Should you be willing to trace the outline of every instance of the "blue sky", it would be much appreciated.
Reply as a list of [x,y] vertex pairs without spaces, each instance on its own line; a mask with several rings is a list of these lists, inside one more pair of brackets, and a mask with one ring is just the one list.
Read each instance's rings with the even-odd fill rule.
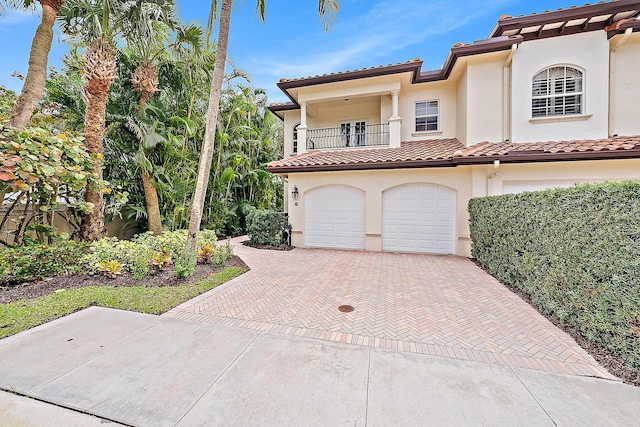
[[[406,61],[418,57],[424,61],[423,70],[440,69],[451,46],[456,42],[470,43],[487,37],[501,14],[517,15],[569,7],[577,3],[567,0],[405,0],[341,0],[339,13],[333,27],[326,34],[317,16],[317,0],[267,0],[266,24],[255,18],[255,2],[251,0],[238,1],[232,14],[230,34],[229,54],[236,66],[248,72],[252,78],[253,85],[267,90],[270,102],[287,101],[275,85],[281,77],[291,78],[342,71]],[[0,84],[19,93],[23,83],[10,75],[15,71],[26,74],[30,44],[40,19],[38,15],[10,12],[0,17],[0,39],[4,41],[0,48]],[[206,22],[210,0],[177,0],[182,20]],[[50,65],[59,67],[61,58],[68,49],[57,32],[49,60]]]

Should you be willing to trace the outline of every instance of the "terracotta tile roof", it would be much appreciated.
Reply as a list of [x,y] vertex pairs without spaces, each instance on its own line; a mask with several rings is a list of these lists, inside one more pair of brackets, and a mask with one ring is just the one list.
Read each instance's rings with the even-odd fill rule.
[[614,1],[599,1],[595,3],[587,3],[581,6],[572,6],[568,8],[559,8],[555,10],[546,10],[542,12],[516,16],[501,15],[489,37],[494,37],[504,35],[523,34],[527,40],[543,37],[549,37],[587,31],[601,30],[620,20],[637,17],[640,13],[640,0],[616,0]]
[[457,138],[403,142],[401,147],[393,148],[358,148],[323,151],[312,151],[270,163],[267,170],[276,173],[319,170],[402,168],[416,167],[454,166],[461,164],[486,163],[497,159],[506,162],[584,160],[610,158],[640,158],[640,136],[622,136],[605,139],[517,143],[501,142],[483,142],[466,148]]
[[465,146],[456,138],[449,139],[429,140],[403,142],[401,147],[391,148],[363,148],[341,149],[326,151],[311,151],[268,164],[270,170],[275,172],[280,168],[289,168],[317,166],[360,165],[369,165],[385,163],[393,163],[422,161],[445,160],[450,159],[456,151],[464,150]]
[[[499,17],[499,21],[508,19],[528,17],[553,14],[558,12],[569,11],[578,11],[578,10],[602,4],[603,8],[607,8],[606,3],[615,5],[615,1],[610,1],[601,0],[594,3],[586,3],[582,5],[573,5],[567,8],[559,8],[552,10],[545,10],[541,12],[533,12],[527,15],[525,14],[521,14],[517,16],[512,16],[505,14]],[[632,1],[631,2],[627,1],[627,3],[637,3]]]
[[540,154],[580,153],[589,152],[601,152],[610,151],[631,150],[635,148],[640,148],[640,136],[619,136],[606,139],[537,142],[517,143],[502,142],[498,143],[484,142],[466,148],[458,157],[505,156],[509,155]]
[[423,62],[419,58],[415,58],[405,62],[400,62],[395,64],[381,65],[377,66],[367,67],[360,69],[349,70],[340,72],[330,73],[305,77],[297,78],[281,78],[278,83],[287,83],[292,82],[301,81],[323,77],[332,76],[338,76],[352,73],[357,72],[368,71],[372,71],[384,68],[419,63]]

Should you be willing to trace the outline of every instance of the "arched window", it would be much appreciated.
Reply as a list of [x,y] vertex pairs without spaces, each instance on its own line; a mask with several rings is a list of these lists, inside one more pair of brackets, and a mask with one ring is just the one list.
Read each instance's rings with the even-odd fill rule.
[[293,153],[296,154],[298,150],[298,128],[300,124],[298,122],[293,128],[293,140],[292,138],[293,144]]
[[563,115],[582,114],[583,110],[584,91],[583,78],[583,73],[577,69],[567,66],[554,66],[541,71],[533,77],[532,86],[532,117],[558,116]]

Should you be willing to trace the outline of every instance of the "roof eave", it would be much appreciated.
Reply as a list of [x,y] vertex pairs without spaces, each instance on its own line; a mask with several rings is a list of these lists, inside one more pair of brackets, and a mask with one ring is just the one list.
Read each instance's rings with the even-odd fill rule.
[[409,72],[418,75],[424,61],[419,60],[415,60],[411,62],[401,64],[397,64],[381,67],[364,69],[348,72],[331,74],[306,78],[287,81],[278,82],[277,85],[281,90],[285,91],[288,89],[311,86],[322,84],[330,83],[353,80],[362,78],[373,77]]
[[502,163],[528,163],[543,162],[566,161],[589,160],[603,160],[633,158],[640,158],[640,149],[626,149],[624,150],[617,150],[595,151],[571,152],[548,153],[536,154],[512,154],[454,158],[454,164],[461,165],[488,164],[498,160]]
[[524,37],[518,35],[516,36],[506,37],[496,40],[489,39],[485,42],[477,43],[470,45],[459,46],[451,48],[450,52],[442,69],[440,70],[421,73],[412,83],[422,83],[448,79],[458,59],[463,57],[508,50],[515,44],[519,45],[524,41]]
[[267,167],[265,171],[277,174],[297,173],[306,172],[325,172],[346,171],[369,170],[394,169],[403,169],[429,167],[455,167],[451,159],[438,159],[434,160],[415,160],[386,162],[355,163],[320,165],[300,166],[278,167]]
[[522,28],[538,26],[556,22],[569,21],[597,16],[605,14],[615,14],[632,10],[635,8],[640,8],[640,1],[636,0],[619,0],[612,2],[600,2],[595,4],[538,14],[520,17],[506,18],[499,21],[489,37],[496,37],[501,36],[506,31]]
[[267,167],[265,171],[277,174],[282,174],[312,172],[324,172],[370,170],[452,167],[469,165],[492,164],[496,159],[505,164],[548,162],[573,161],[600,160],[627,159],[640,158],[640,149],[633,149],[598,151],[570,152],[534,154],[503,154],[482,156],[456,157],[445,159],[404,161],[360,163],[278,167]]

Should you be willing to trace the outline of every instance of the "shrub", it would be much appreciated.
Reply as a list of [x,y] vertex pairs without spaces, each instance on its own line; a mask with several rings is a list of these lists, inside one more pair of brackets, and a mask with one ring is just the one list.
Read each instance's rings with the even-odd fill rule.
[[151,258],[150,265],[158,270],[163,271],[172,263],[172,259],[171,254],[166,250],[164,250],[159,252],[155,252]]
[[122,264],[117,261],[107,261],[99,263],[99,271],[104,275],[110,278],[114,279],[122,273]]
[[0,250],[0,284],[4,284],[46,279],[53,276],[74,274],[82,271],[82,260],[88,249],[88,244],[71,241],[63,241],[52,245],[35,244],[12,248],[7,248]]
[[225,244],[217,247],[214,254],[213,259],[213,264],[217,266],[223,265],[225,261],[233,256],[233,245],[231,245],[230,240],[227,240]]
[[251,209],[247,217],[247,231],[249,235],[251,243],[277,246],[281,244],[283,231],[287,221],[287,215],[283,212],[277,212],[269,210],[265,210]]
[[[187,230],[179,230],[172,232],[168,231],[158,236],[151,233],[139,234],[129,241],[119,239],[115,237],[107,237],[93,243],[91,247],[91,252],[83,258],[83,265],[88,273],[93,274],[98,273],[100,262],[117,261],[121,263],[123,268],[134,273],[134,277],[140,278],[145,276],[149,270],[149,265],[153,265],[159,269],[164,269],[171,261],[182,258],[184,253],[187,239]],[[204,230],[199,233],[198,240],[199,244],[215,246],[216,242],[215,232],[210,230]]]
[[587,338],[606,347],[624,360],[630,368],[640,372],[640,220],[640,180],[627,182],[580,185],[565,189],[472,199],[469,208],[473,256],[498,279],[522,290],[531,296],[532,301],[543,313],[553,313],[564,323],[574,328]]
[[196,261],[196,257],[195,253],[191,252],[185,252],[176,260],[175,267],[175,272],[177,277],[185,279],[189,277],[194,273],[195,269]]
[[[14,238],[2,243],[19,246],[23,243],[26,231],[31,231],[38,240],[49,243],[60,234],[54,224],[57,215],[62,217],[70,224],[77,224],[81,213],[88,213],[90,208],[84,200],[82,193],[87,186],[96,190],[101,189],[105,193],[110,191],[107,182],[95,177],[93,160],[84,148],[83,140],[79,137],[62,133],[55,135],[46,129],[38,128],[25,128],[19,129],[3,128],[0,124],[0,194],[5,193],[13,195],[5,200],[0,201],[6,208],[0,219],[0,229],[7,225],[9,218],[18,217],[17,225],[10,230]],[[60,210],[60,200],[65,202],[66,210]]]
[[[166,250],[175,260],[183,255],[186,245],[188,232],[185,230],[178,230],[176,231],[166,231],[161,235],[157,236],[150,232],[137,235],[132,240],[133,242],[147,246],[154,252],[161,252]],[[210,245],[215,247],[217,240],[216,233],[212,230],[201,230],[198,234],[198,247]]]
[[198,252],[198,262],[205,263],[210,263],[214,255],[215,251],[214,247],[210,245],[203,245]]

